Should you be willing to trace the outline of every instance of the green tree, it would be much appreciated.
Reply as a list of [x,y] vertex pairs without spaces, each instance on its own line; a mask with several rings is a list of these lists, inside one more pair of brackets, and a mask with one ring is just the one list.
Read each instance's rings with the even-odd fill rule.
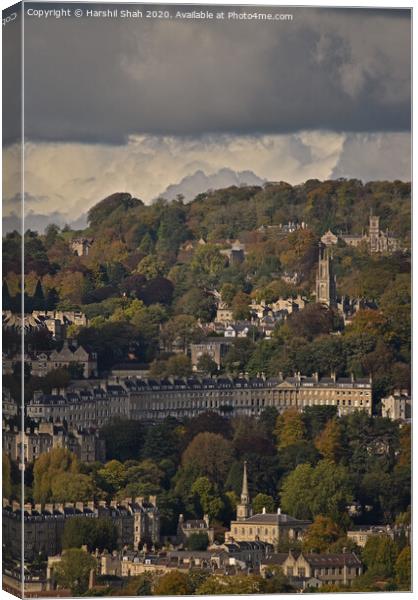
[[189,576],[185,573],[176,570],[172,570],[159,578],[154,588],[154,595],[160,595],[164,596],[169,595],[190,595],[193,591],[192,585]]
[[187,549],[193,551],[205,551],[209,544],[209,539],[207,533],[203,532],[201,533],[194,533],[190,535],[187,539],[186,544]]
[[388,535],[377,535],[369,537],[363,550],[362,555],[363,560],[369,572],[380,577],[393,577],[395,570],[395,565],[398,554],[398,550],[395,542]]
[[65,523],[62,541],[62,545],[64,549],[73,548],[80,548],[85,545],[91,553],[98,548],[101,552],[105,549],[112,551],[116,549],[117,541],[117,532],[116,527],[111,519],[101,517],[97,519],[67,519]]
[[79,596],[85,593],[88,589],[89,577],[91,570],[96,568],[96,561],[93,556],[84,550],[76,548],[72,548],[65,551],[62,555],[61,559],[54,569],[54,574],[58,584],[64,588],[69,588],[74,596]]
[[262,493],[258,493],[253,499],[252,504],[254,514],[262,513],[263,509],[265,509],[267,513],[273,513],[275,510],[275,506],[274,499],[270,496],[266,494]]
[[224,503],[216,486],[206,477],[200,477],[192,484],[191,493],[197,495],[202,512],[208,515],[210,519],[220,518],[219,516],[224,507]]
[[204,373],[208,375],[214,375],[218,370],[218,365],[210,355],[204,352],[199,358],[197,362],[197,367],[199,371]]
[[405,548],[401,551],[396,560],[395,567],[395,572],[396,582],[400,589],[407,591],[411,589],[411,546],[405,546]]
[[53,490],[53,486],[55,483],[55,493],[60,492],[62,483],[60,479],[57,486],[56,479],[65,472],[71,476],[75,476],[79,475],[79,464],[76,456],[66,449],[62,448],[56,448],[47,453],[41,454],[34,464],[33,475],[34,475],[33,492],[35,502],[47,502],[51,500],[54,495]]

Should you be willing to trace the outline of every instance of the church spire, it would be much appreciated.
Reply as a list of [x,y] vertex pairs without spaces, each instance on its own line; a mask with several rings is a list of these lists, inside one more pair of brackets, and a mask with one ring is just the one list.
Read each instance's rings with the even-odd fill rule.
[[243,474],[242,488],[241,497],[241,503],[244,504],[250,503],[249,502],[248,480],[247,478],[247,461],[244,461]]
[[237,520],[243,520],[248,518],[252,515],[252,511],[248,487],[247,466],[246,460],[244,463],[243,470],[242,489],[240,502],[237,506]]

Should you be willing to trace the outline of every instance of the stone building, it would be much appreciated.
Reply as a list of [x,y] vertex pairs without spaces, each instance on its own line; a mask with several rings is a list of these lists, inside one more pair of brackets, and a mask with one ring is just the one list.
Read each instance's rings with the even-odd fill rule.
[[68,426],[81,428],[100,427],[115,417],[154,422],[172,416],[179,418],[196,416],[204,412],[213,411],[224,414],[258,417],[266,407],[274,406],[280,413],[290,408],[302,411],[307,406],[327,405],[336,407],[338,414],[345,415],[359,410],[372,415],[372,383],[370,378],[356,379],[352,376],[347,378],[338,378],[334,375],[320,378],[317,373],[309,377],[295,373],[293,377],[259,378],[198,378],[158,380],[135,378],[128,378],[96,387],[85,382],[85,386],[76,389],[70,388],[51,395],[36,393],[26,406],[27,415],[36,421],[67,422]]
[[74,254],[81,257],[89,255],[89,252],[94,240],[90,238],[73,238],[70,243],[70,248]]
[[98,430],[69,429],[62,424],[56,424],[42,421],[35,429],[27,428],[23,433],[17,426],[11,427],[3,423],[2,435],[3,439],[3,448],[7,453],[12,461],[20,461],[21,448],[24,451],[24,463],[32,463],[42,454],[56,448],[66,448],[75,454],[81,462],[89,463],[97,461],[105,462],[105,441],[99,435]]
[[114,418],[130,418],[130,402],[129,393],[125,386],[119,384],[105,383],[99,386],[93,381],[93,385],[74,389],[70,388],[63,390],[53,390],[52,394],[45,394],[36,391],[33,398],[26,407],[26,415],[37,422],[44,422],[61,423],[65,421],[69,428],[100,428]]
[[232,342],[226,340],[221,338],[207,338],[203,341],[199,343],[194,343],[190,345],[192,366],[194,370],[197,370],[198,361],[201,356],[206,355],[210,356],[213,359],[220,369],[223,364],[223,360],[227,353]]
[[292,584],[294,580],[303,588],[305,582],[315,578],[319,583],[319,587],[324,584],[331,585],[351,585],[353,580],[363,574],[363,566],[361,560],[353,553],[330,554],[300,553],[290,551],[288,554],[281,553],[270,556],[261,566],[261,573],[264,574],[273,566],[280,566],[284,573],[289,579]]
[[[148,501],[141,497],[135,498],[127,498],[121,502],[113,501],[108,504],[104,501],[83,503],[77,502],[34,504],[25,504],[23,513],[24,525],[24,550],[25,560],[30,561],[41,552],[47,556],[52,556],[60,553],[62,549],[62,538],[66,521],[73,518],[81,519],[105,517],[110,518],[115,525],[118,533],[118,547],[126,546],[136,550],[143,543],[158,543],[160,539],[160,518],[156,496],[150,496]],[[3,543],[7,545],[11,556],[17,559],[21,557],[22,529],[22,512],[20,504],[14,501],[10,504],[8,500],[3,499]]]
[[337,301],[336,284],[336,279],[332,267],[332,257],[331,252],[327,246],[320,244],[319,249],[318,269],[316,279],[316,302],[327,306],[331,308],[336,306]]
[[208,537],[209,542],[211,545],[214,541],[215,532],[214,529],[210,526],[209,517],[206,513],[202,519],[195,519],[185,520],[183,514],[180,514],[177,529],[177,544],[185,544],[190,536],[194,534],[200,534],[205,533]]
[[312,522],[307,520],[300,520],[283,513],[278,509],[276,513],[267,513],[265,509],[260,514],[253,514],[248,488],[247,470],[246,463],[244,464],[242,490],[241,495],[240,502],[237,506],[237,515],[236,520],[231,522],[230,531],[225,534],[225,539],[240,542],[245,541],[249,542],[254,541],[260,541],[276,546],[281,542],[287,540],[298,540],[302,538],[305,531]]
[[411,419],[412,415],[412,400],[411,396],[407,390],[395,390],[393,393],[381,400],[382,410],[382,416],[392,420],[407,421]]
[[327,246],[336,245],[339,239],[349,246],[357,247],[362,243],[367,247],[370,253],[392,253],[400,249],[400,244],[398,239],[393,236],[387,231],[380,230],[380,218],[371,212],[369,219],[368,233],[356,234],[335,234],[329,230],[321,237],[321,242]]
[[[32,376],[44,377],[51,371],[55,369],[79,365],[84,378],[97,377],[97,357],[96,353],[89,352],[83,347],[78,345],[73,341],[64,340],[61,350],[57,350],[37,352],[28,351],[22,356],[25,363],[30,368]],[[21,354],[14,354],[10,356],[6,355],[3,356],[3,375],[14,373],[13,372],[15,365],[21,362],[22,358]]]

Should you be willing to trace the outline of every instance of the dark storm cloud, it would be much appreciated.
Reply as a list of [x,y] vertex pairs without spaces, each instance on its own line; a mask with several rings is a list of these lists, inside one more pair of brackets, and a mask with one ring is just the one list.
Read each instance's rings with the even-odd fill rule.
[[[117,19],[26,19],[26,78],[26,136],[32,139],[108,143],[118,143],[135,133],[193,136],[211,132],[240,134],[279,133],[321,129],[357,132],[409,130],[410,124],[410,11],[301,9],[270,7],[268,11],[294,14],[293,22],[156,21]],[[171,4],[168,8],[173,14],[177,7]],[[213,11],[223,9],[212,6]]]

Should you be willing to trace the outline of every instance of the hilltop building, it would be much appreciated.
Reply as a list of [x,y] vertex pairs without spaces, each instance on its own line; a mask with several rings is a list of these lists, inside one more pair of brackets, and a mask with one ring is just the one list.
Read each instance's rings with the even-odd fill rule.
[[339,240],[350,246],[356,247],[363,243],[367,246],[370,253],[392,253],[400,249],[400,245],[399,240],[390,234],[387,229],[385,232],[380,229],[380,218],[371,212],[369,219],[369,226],[367,234],[334,234],[330,229],[322,236],[321,241],[324,245],[329,246],[337,244]]
[[94,240],[91,238],[85,238],[76,238],[72,239],[70,243],[70,247],[74,254],[81,257],[88,256],[90,249],[93,244]]
[[319,251],[318,270],[316,280],[316,301],[331,308],[336,307],[337,302],[336,285],[336,278],[333,273],[332,264],[332,255],[330,249],[321,243],[319,247]]
[[240,502],[237,506],[237,515],[236,520],[231,522],[230,531],[225,534],[225,539],[239,542],[246,541],[248,542],[257,541],[265,542],[276,546],[281,542],[285,540],[296,540],[300,539],[311,522],[307,520],[300,520],[283,513],[278,509],[276,513],[267,513],[265,509],[259,514],[253,514],[248,488],[247,466],[244,462],[242,490]]

